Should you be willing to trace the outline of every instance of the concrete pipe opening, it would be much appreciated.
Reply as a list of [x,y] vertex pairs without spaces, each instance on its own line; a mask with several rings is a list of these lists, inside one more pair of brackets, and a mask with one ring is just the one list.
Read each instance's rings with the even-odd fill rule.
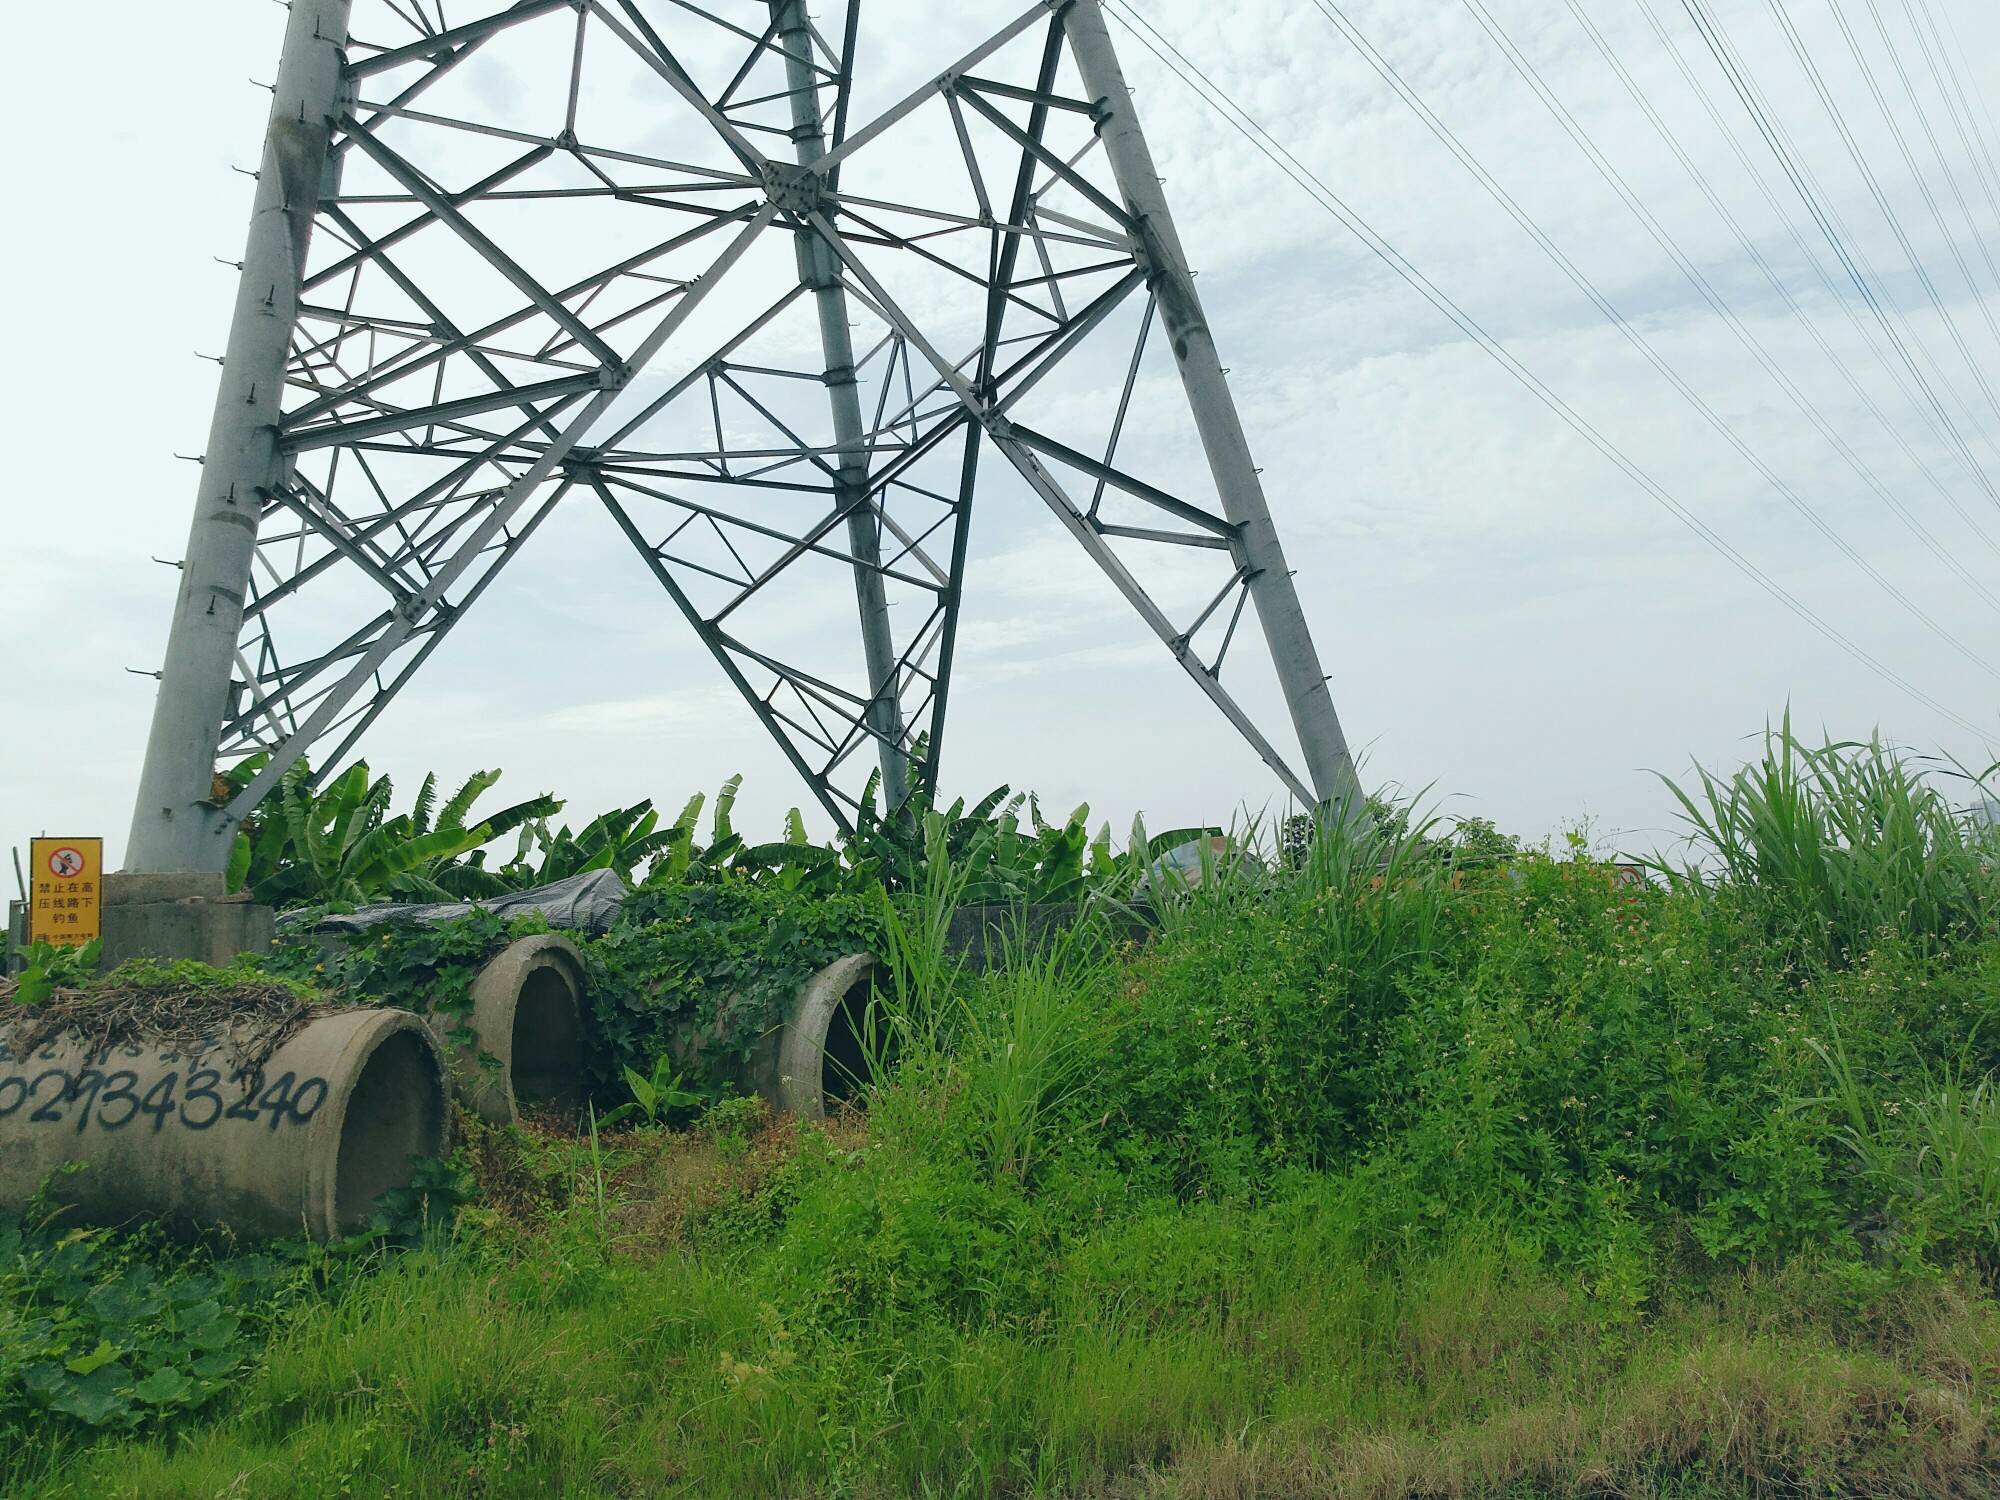
[[512,1086],[518,1103],[538,1104],[570,1110],[580,1106],[583,1060],[577,988],[571,976],[547,966],[534,968],[526,977],[516,1001],[512,1042]]
[[440,1157],[447,1147],[448,1109],[443,1063],[428,1028],[406,1011],[360,1008],[315,1015],[258,1064],[213,1040],[193,1048],[139,1041],[97,1049],[65,1033],[23,1057],[0,1050],[0,1208],[20,1210],[52,1172],[55,1200],[66,1207],[64,1223],[113,1225],[149,1218],[186,1233],[223,1225],[248,1237],[334,1237],[361,1225],[379,1194],[412,1181],[412,1157]]
[[383,1193],[408,1184],[412,1175],[410,1157],[442,1155],[445,1131],[440,1062],[434,1046],[416,1029],[405,1029],[384,1038],[369,1055],[345,1101],[336,1144],[334,1215],[339,1227],[346,1228],[366,1218],[374,1201]]
[[868,1081],[867,1012],[874,999],[872,972],[863,974],[843,995],[832,1015],[822,1047],[822,1098],[828,1104],[844,1101],[856,1095]]
[[471,986],[470,1016],[434,1015],[432,1029],[447,1048],[461,1020],[470,1027],[474,1040],[452,1050],[450,1059],[453,1090],[461,1104],[491,1125],[514,1123],[522,1102],[572,1111],[582,1105],[584,1087],[581,1007],[583,966],[580,953],[567,937],[545,932],[509,944],[480,970]]
[[877,963],[872,953],[846,955],[813,974],[802,987],[780,1039],[777,1099],[780,1109],[815,1119],[824,1118],[829,1106],[856,1097],[868,1079],[868,1011],[873,1002]]

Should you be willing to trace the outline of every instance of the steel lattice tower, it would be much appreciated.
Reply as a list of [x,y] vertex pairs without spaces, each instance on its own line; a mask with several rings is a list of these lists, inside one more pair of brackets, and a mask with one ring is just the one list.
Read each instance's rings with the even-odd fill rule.
[[[564,500],[602,505],[835,820],[850,825],[862,782],[878,764],[887,801],[936,784],[979,466],[999,460],[1014,469],[1300,801],[1358,806],[1354,768],[1098,0],[1043,0],[892,108],[861,120],[852,105],[861,0],[827,0],[818,18],[799,0],[521,0],[473,20],[424,0],[292,0],[238,294],[126,860],[132,871],[221,870],[236,826],[306,749],[324,741],[336,763]],[[1246,605],[1253,604],[1304,757],[1301,777],[1222,684]],[[861,638],[799,640],[781,614],[830,569],[852,579]],[[1147,479],[1140,434],[1166,423],[1197,434],[1209,473]],[[227,807],[210,801],[215,766],[261,749],[270,762]],[[1145,579],[1208,577],[1177,620]]]

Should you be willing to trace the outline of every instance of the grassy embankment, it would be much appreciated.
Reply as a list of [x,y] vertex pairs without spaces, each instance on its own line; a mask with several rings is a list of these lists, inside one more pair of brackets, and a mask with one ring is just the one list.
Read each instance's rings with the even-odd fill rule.
[[738,1102],[688,1132],[475,1134],[464,1155],[483,1192],[449,1236],[294,1302],[227,1405],[164,1434],[90,1446],[48,1434],[16,1471],[17,1492],[50,1496],[1255,1495],[1979,1496],[2000,1491],[2000,1095],[2000,906],[1989,849],[1895,760],[1869,751],[1811,756],[1780,742],[1765,765],[1699,793],[1710,875],[1640,890],[1574,853],[1536,853],[1476,871],[1363,838],[1328,841],[1274,883],[1216,877],[1172,907],[1152,947],[1108,957],[1083,940],[977,980],[949,972],[937,938],[953,875],[936,863],[895,926],[898,982],[885,1004],[895,1060],[860,1111],[821,1128],[769,1122]]

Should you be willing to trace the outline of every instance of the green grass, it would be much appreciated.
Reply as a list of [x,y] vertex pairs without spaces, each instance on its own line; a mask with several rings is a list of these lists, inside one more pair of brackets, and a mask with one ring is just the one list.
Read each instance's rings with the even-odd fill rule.
[[0,1458],[13,1494],[44,1496],[1072,1496],[1076,1497],[1985,1496],[2000,1492],[2000,908],[1990,850],[1910,768],[1878,745],[1803,750],[1783,734],[1742,778],[1708,778],[1688,803],[1702,859],[1664,887],[1638,888],[1575,851],[1456,857],[1431,827],[1385,818],[1302,845],[1270,875],[1224,860],[1168,908],[1155,944],[1115,953],[1103,928],[981,978],[957,971],[940,944],[957,873],[940,857],[886,921],[895,959],[867,1111],[804,1128],[729,1101],[688,1131],[475,1133],[464,1159],[484,1191],[451,1236],[295,1301],[233,1387],[197,1415],[103,1442],[49,1418],[9,1428],[36,1441]]
[[1054,1279],[1044,1328],[919,1319],[822,1345],[787,1325],[750,1272],[679,1253],[626,1259],[567,1222],[511,1266],[476,1254],[421,1255],[294,1321],[272,1349],[234,1419],[180,1439],[106,1450],[31,1492],[53,1496],[474,1496],[716,1494],[1460,1495],[1509,1493],[1963,1495],[1987,1494],[2000,1448],[1992,1417],[2000,1319],[1990,1301],[1950,1280],[1909,1284],[1826,1266],[1720,1276],[1661,1301],[1642,1325],[1609,1334],[1590,1296],[1491,1239],[1470,1237],[1389,1268],[1352,1241],[1353,1203],[1325,1182],[1265,1208],[1152,1211],[1080,1242]]

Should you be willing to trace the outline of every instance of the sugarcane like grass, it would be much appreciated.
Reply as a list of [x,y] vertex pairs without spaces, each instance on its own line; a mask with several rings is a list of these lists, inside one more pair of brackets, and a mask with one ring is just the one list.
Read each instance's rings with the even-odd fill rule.
[[[1961,811],[1914,761],[1880,739],[1807,745],[1793,732],[1788,713],[1779,727],[1766,730],[1760,759],[1729,776],[1698,768],[1693,790],[1666,780],[1687,821],[1696,858],[1678,866],[1654,863],[1666,877],[1699,890],[1724,883],[1759,907],[1771,938],[1804,972],[1851,964],[1887,932],[1934,951],[1991,923],[2000,897],[1995,830]],[[1993,787],[1995,775],[1948,767],[1975,795]]]

